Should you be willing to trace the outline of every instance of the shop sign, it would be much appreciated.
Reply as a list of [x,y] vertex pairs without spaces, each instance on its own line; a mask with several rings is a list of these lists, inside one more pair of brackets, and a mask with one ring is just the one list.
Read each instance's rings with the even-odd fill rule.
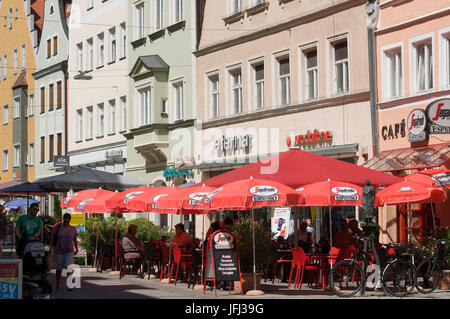
[[68,156],[61,156],[55,155],[54,158],[54,167],[66,167],[70,166],[70,157]]
[[426,113],[429,121],[429,133],[436,134],[450,134],[450,99],[442,99],[434,102],[428,105],[426,109]]
[[72,213],[71,216],[70,225],[75,226],[84,226],[85,224],[85,215],[83,212],[82,214]]
[[188,169],[183,169],[179,168],[179,169],[172,167],[170,168],[166,168],[163,172],[163,176],[167,178],[168,177],[175,177],[193,175],[192,170]]
[[424,111],[420,109],[415,109],[408,115],[407,124],[408,132],[409,130],[408,137],[408,142],[414,142],[423,141],[427,139],[428,135],[426,131],[426,126],[427,122],[426,119],[426,115]]
[[222,136],[222,137],[215,140],[215,149],[219,151],[235,150],[240,149],[245,149],[249,147],[251,139],[251,135],[245,135],[241,136],[236,136],[228,137]]
[[121,150],[114,150],[110,151],[106,151],[105,154],[106,159],[109,160],[113,159],[122,158],[123,156],[123,151]]
[[400,133],[401,138],[406,136],[406,123],[404,118],[400,123],[391,124],[383,126],[381,132],[382,138],[385,140],[389,139],[389,140],[398,138]]
[[308,130],[306,134],[300,135],[295,136],[295,135],[291,133],[288,137],[286,141],[288,147],[294,146],[311,145],[315,145],[319,143],[332,142],[332,135],[331,131],[319,131],[315,128],[312,132]]

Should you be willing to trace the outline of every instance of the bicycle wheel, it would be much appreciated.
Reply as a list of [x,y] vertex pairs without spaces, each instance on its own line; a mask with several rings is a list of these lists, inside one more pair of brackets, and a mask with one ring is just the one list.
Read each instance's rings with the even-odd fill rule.
[[395,260],[387,265],[383,273],[382,280],[385,291],[389,294],[393,296],[399,297],[403,297],[412,292],[415,287],[417,280],[417,275],[416,270],[413,264],[409,262],[402,260]]
[[330,271],[329,276],[329,284],[331,289],[334,294],[341,297],[349,297],[355,295],[359,291],[360,291],[363,278],[363,271],[360,265],[352,260],[346,259],[334,264]]
[[417,269],[417,283],[416,287],[421,293],[426,294],[433,292],[439,285],[442,278],[442,271],[440,265],[431,259],[426,259],[420,263]]

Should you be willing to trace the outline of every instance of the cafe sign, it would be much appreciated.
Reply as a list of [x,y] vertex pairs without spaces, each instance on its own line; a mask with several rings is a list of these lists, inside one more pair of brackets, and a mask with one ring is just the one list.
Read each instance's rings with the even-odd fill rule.
[[408,132],[409,130],[408,137],[408,142],[417,142],[426,140],[428,136],[426,129],[427,122],[426,119],[426,115],[424,111],[420,109],[415,109],[408,115],[407,124]]
[[434,134],[450,134],[450,99],[442,99],[435,101],[427,106],[426,110],[426,114],[429,122],[429,133]]
[[222,137],[215,140],[215,149],[219,151],[235,150],[244,149],[248,148],[250,146],[251,136],[249,135],[244,135],[240,136],[234,136],[228,137],[222,136]]

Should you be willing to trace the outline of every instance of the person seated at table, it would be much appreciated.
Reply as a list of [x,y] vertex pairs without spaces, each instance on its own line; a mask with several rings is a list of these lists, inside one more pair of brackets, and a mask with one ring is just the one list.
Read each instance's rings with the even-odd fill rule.
[[299,227],[298,236],[298,246],[302,248],[303,249],[305,253],[307,253],[311,252],[312,246],[314,242],[312,233],[308,231],[307,230],[307,223],[303,221],[300,225]]
[[[364,231],[359,228],[359,224],[358,220],[354,219],[351,219],[348,224],[348,227],[351,232],[353,237],[356,236],[360,237],[364,237],[365,236]],[[357,240],[356,238],[353,238],[353,244],[356,246],[355,244]]]
[[175,225],[175,229],[176,235],[172,238],[171,242],[172,244],[176,244],[182,251],[184,250],[188,250],[193,242],[192,239],[189,234],[185,231],[184,226],[182,223],[178,223],[180,224]]
[[145,248],[140,245],[140,241],[136,238],[136,234],[138,230],[138,226],[134,224],[130,224],[132,225],[129,225],[127,234],[123,237],[122,242],[122,246],[124,250],[124,257],[127,258],[138,258],[142,259],[145,254]]
[[352,231],[350,231],[347,221],[344,219],[340,219],[340,231],[336,235],[334,239],[333,246],[340,248],[338,259],[345,258],[350,258],[353,253],[357,251],[354,245],[354,240]]

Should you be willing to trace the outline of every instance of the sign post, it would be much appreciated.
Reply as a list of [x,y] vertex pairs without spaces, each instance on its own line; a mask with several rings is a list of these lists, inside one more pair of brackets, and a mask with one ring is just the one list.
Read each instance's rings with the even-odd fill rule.
[[[236,239],[232,233],[226,230],[218,230],[211,235],[208,239],[206,262],[206,273],[204,283],[204,294],[206,287],[206,281],[211,278],[214,282],[215,296],[217,296],[216,289],[216,281],[230,281],[230,294],[231,292],[231,282],[239,281],[242,287],[241,275],[239,257]],[[243,294],[241,288],[241,296]]]

